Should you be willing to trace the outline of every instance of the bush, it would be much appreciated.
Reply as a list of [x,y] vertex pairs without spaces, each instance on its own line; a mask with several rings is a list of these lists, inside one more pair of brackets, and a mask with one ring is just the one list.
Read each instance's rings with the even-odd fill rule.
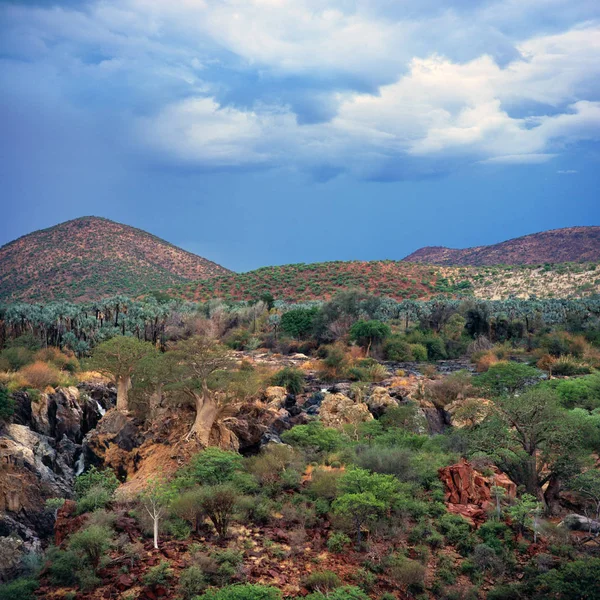
[[231,451],[222,450],[215,447],[209,447],[192,457],[188,466],[179,472],[178,477],[181,483],[187,485],[197,484],[204,485],[215,485],[227,483],[234,481],[238,475],[243,469],[243,459],[239,453]]
[[72,550],[61,551],[55,548],[48,551],[47,556],[50,562],[50,579],[53,585],[62,586],[68,586],[78,584],[78,574],[84,570],[86,566],[84,557]]
[[282,434],[281,439],[287,444],[307,449],[312,449],[323,452],[331,452],[343,447],[344,439],[340,432],[334,429],[326,428],[319,422],[315,421],[305,425],[297,425]]
[[541,372],[537,369],[521,363],[509,362],[502,361],[490,366],[487,372],[475,377],[473,383],[477,386],[482,388],[487,392],[494,396],[499,396],[505,394],[513,394],[523,388],[528,384],[538,382],[541,374]]
[[334,572],[330,571],[313,572],[304,579],[304,586],[310,591],[319,592],[325,594],[341,585],[341,580]]
[[235,584],[216,590],[209,590],[197,598],[197,600],[281,600],[281,593],[277,588],[255,584]]
[[298,369],[287,367],[285,367],[273,375],[271,381],[271,385],[285,387],[289,394],[299,394],[304,389],[304,373]]
[[341,532],[333,532],[329,537],[327,544],[328,550],[335,553],[341,553],[346,545],[348,545],[351,541],[349,537],[345,533]]
[[35,598],[34,592],[39,586],[38,581],[32,578],[21,578],[5,584],[0,585],[0,600],[34,600]]
[[43,362],[35,362],[20,369],[19,373],[22,375],[27,386],[38,390],[43,391],[48,387],[56,387],[60,384],[61,378],[61,374],[58,369]]
[[10,395],[8,391],[4,386],[0,385],[0,421],[8,421],[14,413],[15,404],[13,399]]
[[119,486],[119,482],[114,472],[110,469],[100,470],[93,466],[88,471],[78,476],[75,482],[75,491],[77,498],[83,498],[92,488],[99,487],[104,489],[109,493],[111,497]]
[[403,556],[396,556],[391,563],[388,569],[389,575],[399,584],[408,588],[412,591],[420,591],[423,587],[426,570],[425,566],[417,561],[409,559]]
[[69,544],[69,549],[76,552],[80,552],[95,569],[98,567],[101,558],[113,546],[111,532],[107,527],[98,525],[91,525],[73,534],[72,533]]
[[155,586],[168,584],[173,575],[173,570],[170,565],[169,561],[163,561],[155,566],[150,568],[144,575],[142,578],[143,583],[147,586],[151,587]]
[[386,340],[383,350],[385,358],[388,360],[398,362],[408,362],[414,359],[410,344],[401,336],[395,335]]
[[369,598],[364,591],[357,587],[353,586],[344,586],[335,589],[325,595],[319,592],[315,592],[305,597],[304,600],[369,600]]
[[202,487],[201,500],[201,507],[212,523],[220,539],[227,537],[229,525],[232,518],[238,501],[239,493],[233,486],[224,484],[224,485]]
[[290,310],[282,315],[281,320],[281,327],[282,331],[295,338],[303,338],[309,335],[313,329],[315,318],[320,309],[316,308],[300,308]]
[[12,347],[4,350],[0,353],[0,357],[8,366],[10,370],[16,371],[33,361],[33,352],[25,347]]
[[588,365],[572,356],[562,356],[550,364],[551,374],[557,376],[564,376],[585,375],[591,373],[591,369]]
[[425,346],[419,343],[410,344],[410,350],[415,361],[418,362],[423,362],[427,361],[428,356],[427,349]]
[[77,513],[80,514],[94,511],[98,509],[106,507],[110,502],[112,498],[112,494],[105,488],[100,485],[95,485],[87,491],[85,495],[81,499],[77,501]]
[[179,578],[178,593],[184,600],[190,600],[207,588],[207,582],[204,572],[197,566],[190,566],[182,571]]

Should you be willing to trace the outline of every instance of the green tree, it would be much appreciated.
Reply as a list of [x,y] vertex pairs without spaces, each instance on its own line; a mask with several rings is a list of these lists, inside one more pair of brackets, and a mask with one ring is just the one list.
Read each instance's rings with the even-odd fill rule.
[[239,498],[239,492],[235,487],[225,484],[226,485],[208,486],[202,488],[200,504],[204,512],[208,517],[214,526],[219,538],[224,539],[227,535],[230,523],[237,505]]
[[474,384],[482,388],[488,393],[493,396],[508,395],[512,395],[522,389],[529,383],[534,383],[538,381],[541,373],[538,369],[529,366],[525,364],[512,362],[500,362],[491,365],[487,372],[480,375],[474,379]]
[[162,477],[148,479],[147,485],[138,497],[139,503],[149,516],[153,524],[153,534],[154,548],[158,550],[158,544],[160,523],[168,512],[169,507],[175,496],[174,488]]
[[514,504],[507,509],[507,513],[513,522],[517,524],[520,532],[524,533],[526,527],[531,527],[534,531],[534,541],[537,541],[537,519],[542,510],[542,505],[535,497],[526,493],[519,498],[515,500]]
[[350,337],[366,350],[366,355],[368,356],[372,345],[380,343],[390,336],[391,330],[389,326],[381,321],[373,320],[367,321],[359,320],[350,327]]
[[195,420],[186,438],[187,440],[194,434],[202,446],[207,447],[213,427],[223,414],[224,409],[229,405],[233,398],[224,392],[227,380],[217,377],[218,372],[227,369],[231,364],[227,349],[214,340],[200,336],[195,336],[178,343],[176,347],[169,353],[172,366],[171,373],[173,383],[169,384],[170,389],[181,391],[194,405],[196,412]]
[[494,398],[492,412],[471,433],[471,440],[474,449],[488,453],[505,472],[518,484],[523,485],[528,493],[545,501],[551,511],[556,500],[561,481],[571,477],[578,469],[579,459],[584,449],[585,424],[578,417],[560,408],[558,399],[552,391],[540,385],[529,389],[520,396],[503,396]]
[[288,311],[282,315],[280,325],[282,330],[289,335],[295,338],[303,338],[307,336],[312,332],[315,319],[318,312],[318,308],[296,308]]
[[117,410],[128,411],[128,394],[132,384],[132,376],[140,361],[157,350],[148,342],[144,342],[132,337],[118,336],[98,345],[94,351],[90,363],[90,367],[108,375],[114,377],[117,387]]

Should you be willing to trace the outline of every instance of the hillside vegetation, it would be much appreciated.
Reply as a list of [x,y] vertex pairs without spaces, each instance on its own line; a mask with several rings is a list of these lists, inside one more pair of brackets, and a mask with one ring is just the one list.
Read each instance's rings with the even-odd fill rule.
[[168,292],[172,296],[188,300],[202,301],[217,297],[234,300],[254,300],[269,291],[277,300],[304,301],[330,298],[338,292],[350,288],[360,288],[371,294],[398,299],[425,299],[438,294],[459,295],[471,294],[481,299],[502,299],[513,295],[524,298],[533,295],[541,297],[580,297],[600,292],[600,271],[597,264],[569,264],[538,266],[452,267],[429,266],[398,261],[337,262],[302,264],[267,267],[241,274],[232,273],[174,287]]
[[142,230],[97,217],[82,217],[22,237],[0,248],[0,301],[24,300],[31,301],[67,299],[72,300],[93,300],[116,294],[135,295],[187,281],[228,273],[227,269],[201,257],[194,255]]
[[430,264],[449,265],[472,265],[476,266],[505,264],[509,265],[599,261],[600,257],[600,227],[596,226],[566,228],[546,231],[509,240],[497,244],[461,249],[455,249],[443,247],[424,247],[407,256],[403,261]]

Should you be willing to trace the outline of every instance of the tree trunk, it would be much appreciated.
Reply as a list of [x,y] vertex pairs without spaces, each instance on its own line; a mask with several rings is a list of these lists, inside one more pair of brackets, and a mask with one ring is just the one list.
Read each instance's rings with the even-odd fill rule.
[[158,549],[158,518],[154,517],[153,522],[153,527],[154,547],[156,549]]
[[556,476],[552,476],[549,481],[548,485],[544,494],[544,500],[548,510],[550,514],[556,514],[559,502],[560,481]]
[[118,411],[128,412],[128,392],[131,388],[131,376],[122,376],[117,379],[117,402],[116,407]]
[[157,409],[161,406],[162,402],[162,394],[163,384],[158,384],[157,386],[150,396],[149,401],[149,406],[151,418],[156,417],[156,413]]
[[217,404],[208,392],[195,395],[196,403],[196,417],[191,432],[195,433],[198,440],[203,447],[208,447],[210,436],[217,414]]

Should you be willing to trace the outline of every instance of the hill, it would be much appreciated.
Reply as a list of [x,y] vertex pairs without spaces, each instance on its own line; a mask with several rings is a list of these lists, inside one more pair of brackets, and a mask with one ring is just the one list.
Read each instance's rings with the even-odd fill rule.
[[403,259],[408,262],[454,266],[460,265],[464,266],[534,264],[600,261],[600,226],[586,226],[551,230],[524,236],[496,244],[462,249],[455,249],[443,247],[423,247]]
[[146,292],[171,286],[187,281],[207,278],[228,273],[228,270],[208,260],[181,249],[145,231],[98,217],[83,217],[28,234],[0,248],[0,301],[44,301],[62,299],[74,301],[92,300],[116,294],[136,296]]
[[600,269],[597,263],[521,266],[448,267],[394,261],[350,262],[336,262],[302,264],[267,267],[245,273],[232,273],[210,279],[176,286],[167,292],[172,296],[193,301],[203,301],[216,297],[231,300],[255,300],[268,291],[277,299],[296,302],[330,298],[338,292],[351,288],[360,288],[374,295],[391,297],[398,300],[428,298],[436,294],[457,295],[471,294],[478,298],[501,299],[514,295],[520,297],[580,297],[600,292]]

